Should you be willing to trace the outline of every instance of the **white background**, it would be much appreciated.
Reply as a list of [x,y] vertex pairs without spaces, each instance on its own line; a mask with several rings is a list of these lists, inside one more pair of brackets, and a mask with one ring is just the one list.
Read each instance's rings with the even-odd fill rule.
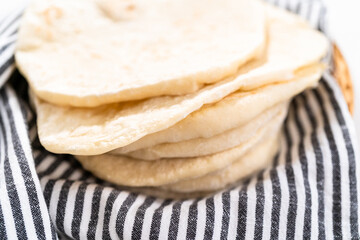
[[[350,68],[350,72],[353,80],[355,95],[355,111],[354,118],[358,139],[360,139],[360,25],[360,0],[324,0],[328,6],[328,17],[330,34],[341,50]],[[26,0],[0,0],[0,19],[8,13],[20,2],[28,1]]]
[[356,0],[327,0],[329,13],[329,29],[332,37],[338,45],[346,60],[349,66],[354,86],[355,98],[355,111],[354,115],[355,125],[357,132],[358,139],[360,139],[360,25],[360,1]]

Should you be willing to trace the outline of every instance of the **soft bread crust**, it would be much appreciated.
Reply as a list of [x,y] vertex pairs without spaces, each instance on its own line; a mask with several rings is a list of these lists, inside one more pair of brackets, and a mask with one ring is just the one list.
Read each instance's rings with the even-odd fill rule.
[[257,144],[262,141],[267,137],[277,135],[282,124],[278,123],[267,124],[257,131],[255,135],[247,141],[231,149],[218,153],[210,155],[191,158],[185,158],[163,159],[152,161],[141,160],[123,156],[117,156],[109,154],[105,154],[92,156],[76,156],[84,168],[91,172],[96,176],[109,182],[120,185],[131,186],[159,186],[189,179],[197,178],[224,168],[228,166],[232,163],[238,160],[248,151]]
[[[92,155],[104,153],[130,144],[147,135],[167,129],[184,119],[194,119],[186,117],[205,105],[218,102],[216,105],[221,108],[223,98],[233,93],[232,99],[236,99],[240,96],[247,95],[241,90],[262,89],[261,86],[283,82],[291,84],[290,90],[284,89],[279,93],[269,93],[263,103],[273,98],[278,99],[285,96],[289,98],[308,87],[313,86],[320,77],[322,68],[317,63],[327,50],[327,40],[323,35],[301,24],[290,24],[284,19],[280,20],[274,19],[269,22],[269,42],[265,57],[241,68],[237,74],[222,81],[203,88],[195,93],[174,97],[159,97],[136,102],[116,103],[93,108],[76,108],[55,106],[39,99],[35,100],[38,116],[38,127],[40,140],[44,147],[50,151],[57,153],[68,153],[80,155]],[[191,120],[186,121],[185,124],[192,123],[191,127],[196,128],[195,134],[205,127],[207,136],[199,135],[193,137],[208,137],[226,131],[220,128],[226,125],[220,123],[222,119],[204,124],[196,124]],[[312,69],[312,77],[299,75],[303,82],[296,79],[299,69]],[[264,105],[258,104],[252,106],[250,102],[247,107],[250,112],[260,109]],[[231,116],[234,110],[232,108],[230,114],[218,115],[214,118]],[[214,129],[220,131],[216,133],[207,130]],[[214,111],[205,111],[210,114]],[[271,106],[267,105],[263,110]],[[288,82],[295,79],[295,82]],[[197,115],[202,115],[201,111]]]
[[272,136],[252,148],[251,150],[238,160],[234,162],[226,168],[214,173],[211,173],[202,177],[197,178],[189,180],[182,181],[172,184],[160,187],[167,191],[188,193],[186,192],[209,192],[218,190],[228,186],[231,184],[251,175],[252,174],[261,170],[267,167],[272,161],[274,156],[278,149],[278,137]]
[[[219,134],[209,138],[197,138],[179,142],[169,143],[165,143],[123,154],[130,157],[146,160],[157,160],[163,158],[196,157],[208,155],[223,151],[237,146],[245,142],[257,133],[256,131],[267,124],[272,124],[282,122],[286,115],[288,103],[280,103],[280,104],[268,110],[256,117],[246,124],[243,125]],[[112,153],[112,154],[116,153],[116,149],[110,153]]]
[[[263,87],[249,92],[237,92],[214,104],[210,104],[191,114],[190,113],[196,110],[208,101],[213,100],[224,94],[223,90],[234,82],[228,82],[220,86],[212,86],[199,92],[193,96],[153,98],[144,102],[136,102],[108,105],[91,109],[84,108],[58,107],[35,98],[39,138],[42,144],[47,150],[57,153],[68,153],[78,155],[92,155],[101,154],[128,145],[145,136],[157,131],[166,130],[151,139],[157,139],[157,143],[166,142],[177,142],[189,139],[203,137],[207,138],[229,130],[249,121],[254,117],[268,108],[288,99],[307,88],[315,85],[320,77],[323,69],[318,66],[306,75],[287,82]],[[142,142],[140,146],[146,146]]]
[[18,68],[27,79],[36,95],[44,100],[55,104],[82,107],[92,107],[114,102],[135,100],[164,95],[178,95],[194,92],[206,84],[216,82],[235,73],[240,66],[262,53],[265,43],[266,16],[263,5],[259,1],[236,0],[174,0],[170,1],[156,0],[130,0],[126,1],[110,0],[56,0],[52,1],[36,0],[26,11],[20,27],[15,57]]

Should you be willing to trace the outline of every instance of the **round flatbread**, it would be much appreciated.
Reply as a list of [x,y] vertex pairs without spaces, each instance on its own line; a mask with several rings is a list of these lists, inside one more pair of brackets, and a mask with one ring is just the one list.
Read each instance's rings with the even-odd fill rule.
[[[42,144],[46,149],[55,153],[70,153],[75,155],[97,155],[125,146],[124,153],[166,142],[178,142],[201,137],[206,138],[222,133],[250,121],[254,117],[275,104],[287,100],[307,88],[313,86],[321,76],[321,67],[309,76],[300,77],[291,82],[267,86],[250,92],[237,92],[215,104],[207,105],[184,119],[184,120],[171,127],[172,125],[185,117],[182,115],[205,99],[196,96],[196,102],[183,100],[184,97],[152,99],[137,104],[136,102],[103,106],[94,109],[81,109],[82,108],[58,107],[35,98],[36,111],[37,111],[38,134]],[[157,130],[166,130],[144,137]],[[178,98],[183,99],[179,104],[176,104]],[[206,96],[207,92],[202,92]],[[136,142],[140,138],[145,137]]]
[[[276,103],[268,100],[275,99],[283,101],[301,91],[306,87],[311,86],[319,79],[321,71],[319,65],[311,77],[307,76],[296,80],[299,69],[318,61],[325,54],[327,47],[327,41],[325,37],[316,31],[294,24],[288,24],[285,20],[272,20],[269,25],[269,45],[267,49],[267,56],[259,62],[250,64],[240,70],[238,74],[218,83],[207,86],[195,93],[174,97],[158,97],[140,101],[109,104],[94,108],[77,108],[56,106],[41,100],[35,100],[38,116],[37,121],[40,141],[47,150],[57,153],[68,153],[78,155],[94,155],[104,153],[130,144],[147,135],[167,129],[185,118],[191,113],[199,109],[204,105],[220,101],[218,105],[220,109],[222,98],[240,89],[232,98],[237,99],[248,94],[240,92],[242,88],[250,89],[253,83],[257,88],[260,84],[289,81],[295,78],[296,82],[289,83],[280,93],[269,93],[263,103],[270,102],[272,105],[250,105],[246,108],[241,108],[247,113],[242,116],[250,116],[245,123],[264,110]],[[206,129],[206,134],[200,133],[193,137],[208,137],[226,131],[223,116],[231,116],[236,109],[231,108],[231,114],[215,115],[215,119],[220,119],[208,124],[194,125],[193,129]],[[186,131],[186,135],[196,134],[198,130],[191,132]],[[229,129],[239,126],[239,122],[227,128]],[[193,124],[192,117],[186,122]],[[219,132],[208,131],[209,127]],[[168,134],[163,142],[168,142]],[[229,119],[237,119],[238,115]],[[175,141],[181,141],[186,140],[182,138]],[[304,85],[300,84],[302,78]],[[187,129],[192,129],[186,126],[182,125]]]
[[125,1],[113,0],[36,0],[26,11],[20,27],[16,55],[17,66],[29,82],[36,95],[49,102],[60,105],[83,106],[96,106],[108,103],[133,100],[164,95],[176,95],[194,92],[205,84],[215,82],[235,73],[240,66],[249,60],[261,54],[265,44],[265,12],[262,4],[258,1],[238,0],[173,0],[169,1],[157,0],[129,0]]
[[[237,146],[243,143],[249,139],[262,127],[267,124],[277,124],[283,121],[287,112],[287,103],[282,103],[266,111],[253,119],[248,123],[240,127],[235,128],[209,138],[198,138],[180,142],[159,144],[148,148],[138,150],[133,152],[125,153],[124,155],[135,158],[145,160],[157,160],[163,158],[196,157],[218,153]],[[111,154],[118,154],[115,149]]]
[[166,143],[175,143],[200,138],[210,138],[229,130],[243,125],[249,122],[256,116],[263,113],[268,109],[281,102],[288,100],[305,89],[313,86],[321,76],[322,66],[317,66],[311,69],[301,77],[295,78],[293,81],[289,82],[262,87],[255,90],[246,92],[240,91],[233,93],[216,103],[203,106],[200,110],[194,112],[178,123],[166,129],[146,136],[124,147],[116,149],[116,153],[126,153],[135,151]]
[[162,185],[199,177],[224,168],[244,155],[250,149],[265,138],[265,136],[277,135],[281,124],[275,125],[267,125],[257,131],[253,137],[244,143],[232,149],[215,154],[201,157],[188,158],[163,159],[155,161],[149,161],[131,158],[123,156],[117,156],[109,154],[90,156],[75,156],[80,161],[84,168],[91,172],[99,178],[115,184],[129,186],[158,186]]
[[215,191],[223,188],[238,181],[239,180],[249,176],[254,173],[268,166],[278,149],[278,137],[273,137],[268,139],[254,147],[240,159],[234,162],[226,168],[221,170],[217,172],[206,175],[199,178],[182,181],[172,184],[160,187],[163,189],[175,192],[204,192]]

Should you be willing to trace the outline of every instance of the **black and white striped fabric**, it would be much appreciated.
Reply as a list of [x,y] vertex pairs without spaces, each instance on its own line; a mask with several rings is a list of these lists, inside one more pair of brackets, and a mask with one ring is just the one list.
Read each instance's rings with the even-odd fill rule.
[[[330,72],[326,72],[317,88],[303,93],[295,98],[291,105],[288,117],[283,128],[280,151],[274,159],[273,165],[234,188],[218,193],[211,197],[181,201],[166,199],[159,199],[133,193],[107,185],[82,169],[72,156],[51,154],[42,148],[37,137],[34,114],[29,110],[28,103],[26,82],[15,69],[13,54],[19,18],[22,8],[0,23],[0,84],[3,85],[0,91],[0,239],[55,239],[59,237],[67,239],[335,239],[359,239],[359,179],[360,175],[358,151],[353,122],[341,93]],[[285,1],[278,0],[276,4],[298,13],[307,18],[317,28],[324,31],[326,10],[322,2],[316,0],[302,1],[293,0]]]

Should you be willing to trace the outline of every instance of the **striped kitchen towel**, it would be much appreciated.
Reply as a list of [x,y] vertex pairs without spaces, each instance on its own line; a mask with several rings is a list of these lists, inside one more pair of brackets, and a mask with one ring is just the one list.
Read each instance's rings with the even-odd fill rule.
[[[107,185],[82,169],[79,163],[70,155],[55,155],[44,150],[39,142],[36,131],[36,116],[28,107],[27,84],[20,74],[15,70],[13,54],[19,18],[23,9],[19,10],[0,22],[0,82],[2,86],[0,92],[0,239],[54,239],[58,238],[71,239],[295,239],[359,239],[359,160],[354,125],[342,95],[330,72],[326,72],[316,89],[306,91],[293,100],[282,131],[280,151],[274,159],[272,166],[233,188],[218,193],[214,196],[183,201],[167,199],[160,199],[130,192]],[[326,8],[320,0],[279,0],[274,3],[295,12],[308,19],[315,28],[325,31]]]

